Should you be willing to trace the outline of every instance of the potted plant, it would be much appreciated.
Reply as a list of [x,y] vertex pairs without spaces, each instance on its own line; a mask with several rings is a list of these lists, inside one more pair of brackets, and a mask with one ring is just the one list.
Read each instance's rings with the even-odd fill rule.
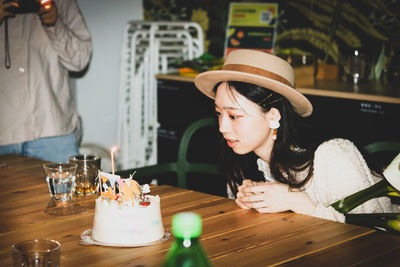
[[[294,1],[288,0],[280,2],[280,13],[276,43],[276,52],[307,55],[312,54],[318,59],[318,69],[317,78],[337,78],[339,66],[345,71],[348,66],[347,61],[356,49],[361,54],[368,54],[368,59],[371,63],[371,71],[367,73],[370,78],[379,78],[385,63],[393,58],[393,52],[398,45],[391,42],[394,38],[399,39],[393,33],[399,31],[400,23],[397,15],[400,10],[400,1],[387,1],[383,0],[371,1],[366,0],[354,1],[332,0],[300,0]],[[329,69],[324,71],[325,67]]]
[[[368,55],[367,60],[372,62],[366,75],[372,79],[379,79],[382,73],[388,73],[387,78],[399,80],[400,38],[400,0],[361,0],[355,1],[333,0],[277,0],[279,7],[278,27],[274,53],[282,55],[296,55],[314,57],[318,62],[317,78],[332,78],[336,79],[339,74],[339,66],[344,72],[349,70],[348,58],[357,50],[361,54]],[[228,12],[230,2],[247,2],[240,0],[193,0],[189,1],[179,0],[168,0],[164,1],[150,0],[144,2],[145,20],[169,20],[196,21],[203,27],[205,40],[205,51],[218,58],[223,56]],[[250,0],[249,2],[265,2],[261,0]],[[308,68],[307,73],[314,73]]]

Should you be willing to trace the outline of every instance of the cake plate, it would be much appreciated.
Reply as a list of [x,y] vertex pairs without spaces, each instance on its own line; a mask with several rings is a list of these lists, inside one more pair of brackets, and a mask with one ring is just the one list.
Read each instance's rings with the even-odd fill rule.
[[80,243],[86,245],[99,245],[103,246],[120,247],[137,247],[148,246],[158,244],[166,241],[170,237],[170,233],[166,231],[164,232],[164,236],[160,239],[152,242],[139,244],[119,244],[105,243],[97,241],[92,238],[92,229],[88,229],[84,231],[83,231],[81,235],[81,238]]

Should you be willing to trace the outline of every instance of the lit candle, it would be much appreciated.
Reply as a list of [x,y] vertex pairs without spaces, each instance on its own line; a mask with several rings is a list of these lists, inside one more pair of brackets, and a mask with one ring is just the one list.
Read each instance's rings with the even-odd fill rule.
[[115,170],[114,165],[114,153],[119,149],[115,146],[111,147],[111,160],[112,174],[114,175]]

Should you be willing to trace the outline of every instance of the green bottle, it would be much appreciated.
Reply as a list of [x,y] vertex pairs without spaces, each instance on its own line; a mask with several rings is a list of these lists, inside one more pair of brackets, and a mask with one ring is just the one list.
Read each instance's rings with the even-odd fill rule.
[[164,267],[203,267],[212,266],[199,240],[202,230],[202,223],[201,218],[198,214],[191,212],[184,212],[174,215],[172,221],[172,232],[175,238],[174,242],[169,251],[163,264]]

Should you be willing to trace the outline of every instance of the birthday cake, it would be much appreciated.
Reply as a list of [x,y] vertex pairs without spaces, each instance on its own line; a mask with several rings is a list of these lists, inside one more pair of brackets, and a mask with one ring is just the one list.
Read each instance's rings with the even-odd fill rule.
[[164,235],[159,196],[155,196],[149,195],[150,188],[147,184],[141,186],[131,177],[127,179],[122,179],[116,175],[100,172],[99,175],[99,181],[101,193],[100,197],[96,199],[94,217],[92,231],[92,238],[96,241],[109,244],[124,245],[136,245],[147,244],[161,239]]

